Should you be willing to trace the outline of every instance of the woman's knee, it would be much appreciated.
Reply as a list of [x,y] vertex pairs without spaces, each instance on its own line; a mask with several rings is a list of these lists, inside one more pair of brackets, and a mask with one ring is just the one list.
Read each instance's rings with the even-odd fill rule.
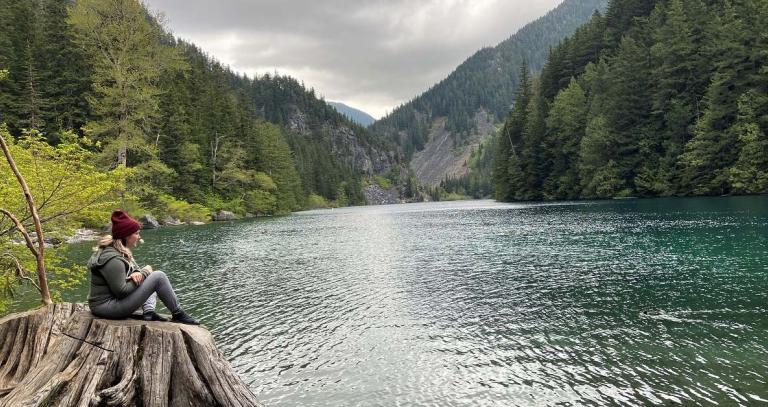
[[168,278],[166,274],[162,271],[154,271],[146,278],[149,279],[161,281],[164,280],[168,280]]
[[152,287],[153,290],[160,286],[169,282],[168,278],[164,272],[160,271],[153,271],[150,275],[146,277],[142,285],[147,284]]

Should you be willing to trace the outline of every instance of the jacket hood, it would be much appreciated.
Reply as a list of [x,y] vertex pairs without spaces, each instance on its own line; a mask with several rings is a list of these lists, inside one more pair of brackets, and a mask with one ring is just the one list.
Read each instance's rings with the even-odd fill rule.
[[95,252],[92,255],[88,261],[87,266],[90,269],[97,268],[102,266],[112,259],[117,257],[127,263],[127,262],[123,257],[117,250],[110,246],[102,249],[99,249]]

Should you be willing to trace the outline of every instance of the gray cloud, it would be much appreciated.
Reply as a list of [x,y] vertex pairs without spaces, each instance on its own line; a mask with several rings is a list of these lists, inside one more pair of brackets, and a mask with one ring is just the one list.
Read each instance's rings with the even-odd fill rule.
[[524,25],[555,7],[561,0],[283,0],[222,0],[214,2],[207,0],[144,0],[152,9],[165,14],[168,28],[177,36],[195,43],[212,56],[233,69],[253,76],[275,71],[296,77],[328,100],[340,101],[365,111],[376,117],[413,98],[446,76],[459,64],[483,46],[492,46],[507,38]]

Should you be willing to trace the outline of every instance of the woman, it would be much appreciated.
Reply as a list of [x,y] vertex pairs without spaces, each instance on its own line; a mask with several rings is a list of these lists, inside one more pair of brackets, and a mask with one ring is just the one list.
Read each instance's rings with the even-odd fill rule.
[[88,302],[91,312],[98,317],[114,319],[124,318],[132,314],[139,306],[143,305],[143,316],[146,321],[168,321],[155,312],[156,297],[158,297],[172,313],[172,321],[194,325],[200,324],[181,309],[178,299],[166,275],[160,271],[155,271],[149,266],[140,269],[134,260],[131,250],[136,247],[140,239],[140,223],[121,210],[115,210],[111,216],[112,234],[102,238],[88,263],[91,280]]

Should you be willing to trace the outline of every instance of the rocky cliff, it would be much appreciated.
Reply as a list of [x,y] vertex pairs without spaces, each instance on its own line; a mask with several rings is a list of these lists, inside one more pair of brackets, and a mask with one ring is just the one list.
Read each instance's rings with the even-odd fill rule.
[[345,166],[369,177],[374,175],[389,172],[398,162],[398,156],[392,147],[384,144],[380,139],[360,127],[345,123],[324,122],[315,127],[310,124],[308,115],[301,111],[298,107],[294,106],[288,121],[288,128],[303,140],[319,142],[327,146],[332,156],[327,159],[339,160]]
[[469,172],[468,163],[472,151],[476,150],[484,139],[491,136],[496,129],[494,122],[494,117],[481,108],[473,117],[474,126],[469,138],[457,146],[454,135],[451,131],[446,129],[447,118],[442,117],[433,121],[429,134],[429,140],[422,151],[415,153],[410,163],[411,167],[422,184],[434,186],[439,185],[442,180],[448,177],[461,177]]

